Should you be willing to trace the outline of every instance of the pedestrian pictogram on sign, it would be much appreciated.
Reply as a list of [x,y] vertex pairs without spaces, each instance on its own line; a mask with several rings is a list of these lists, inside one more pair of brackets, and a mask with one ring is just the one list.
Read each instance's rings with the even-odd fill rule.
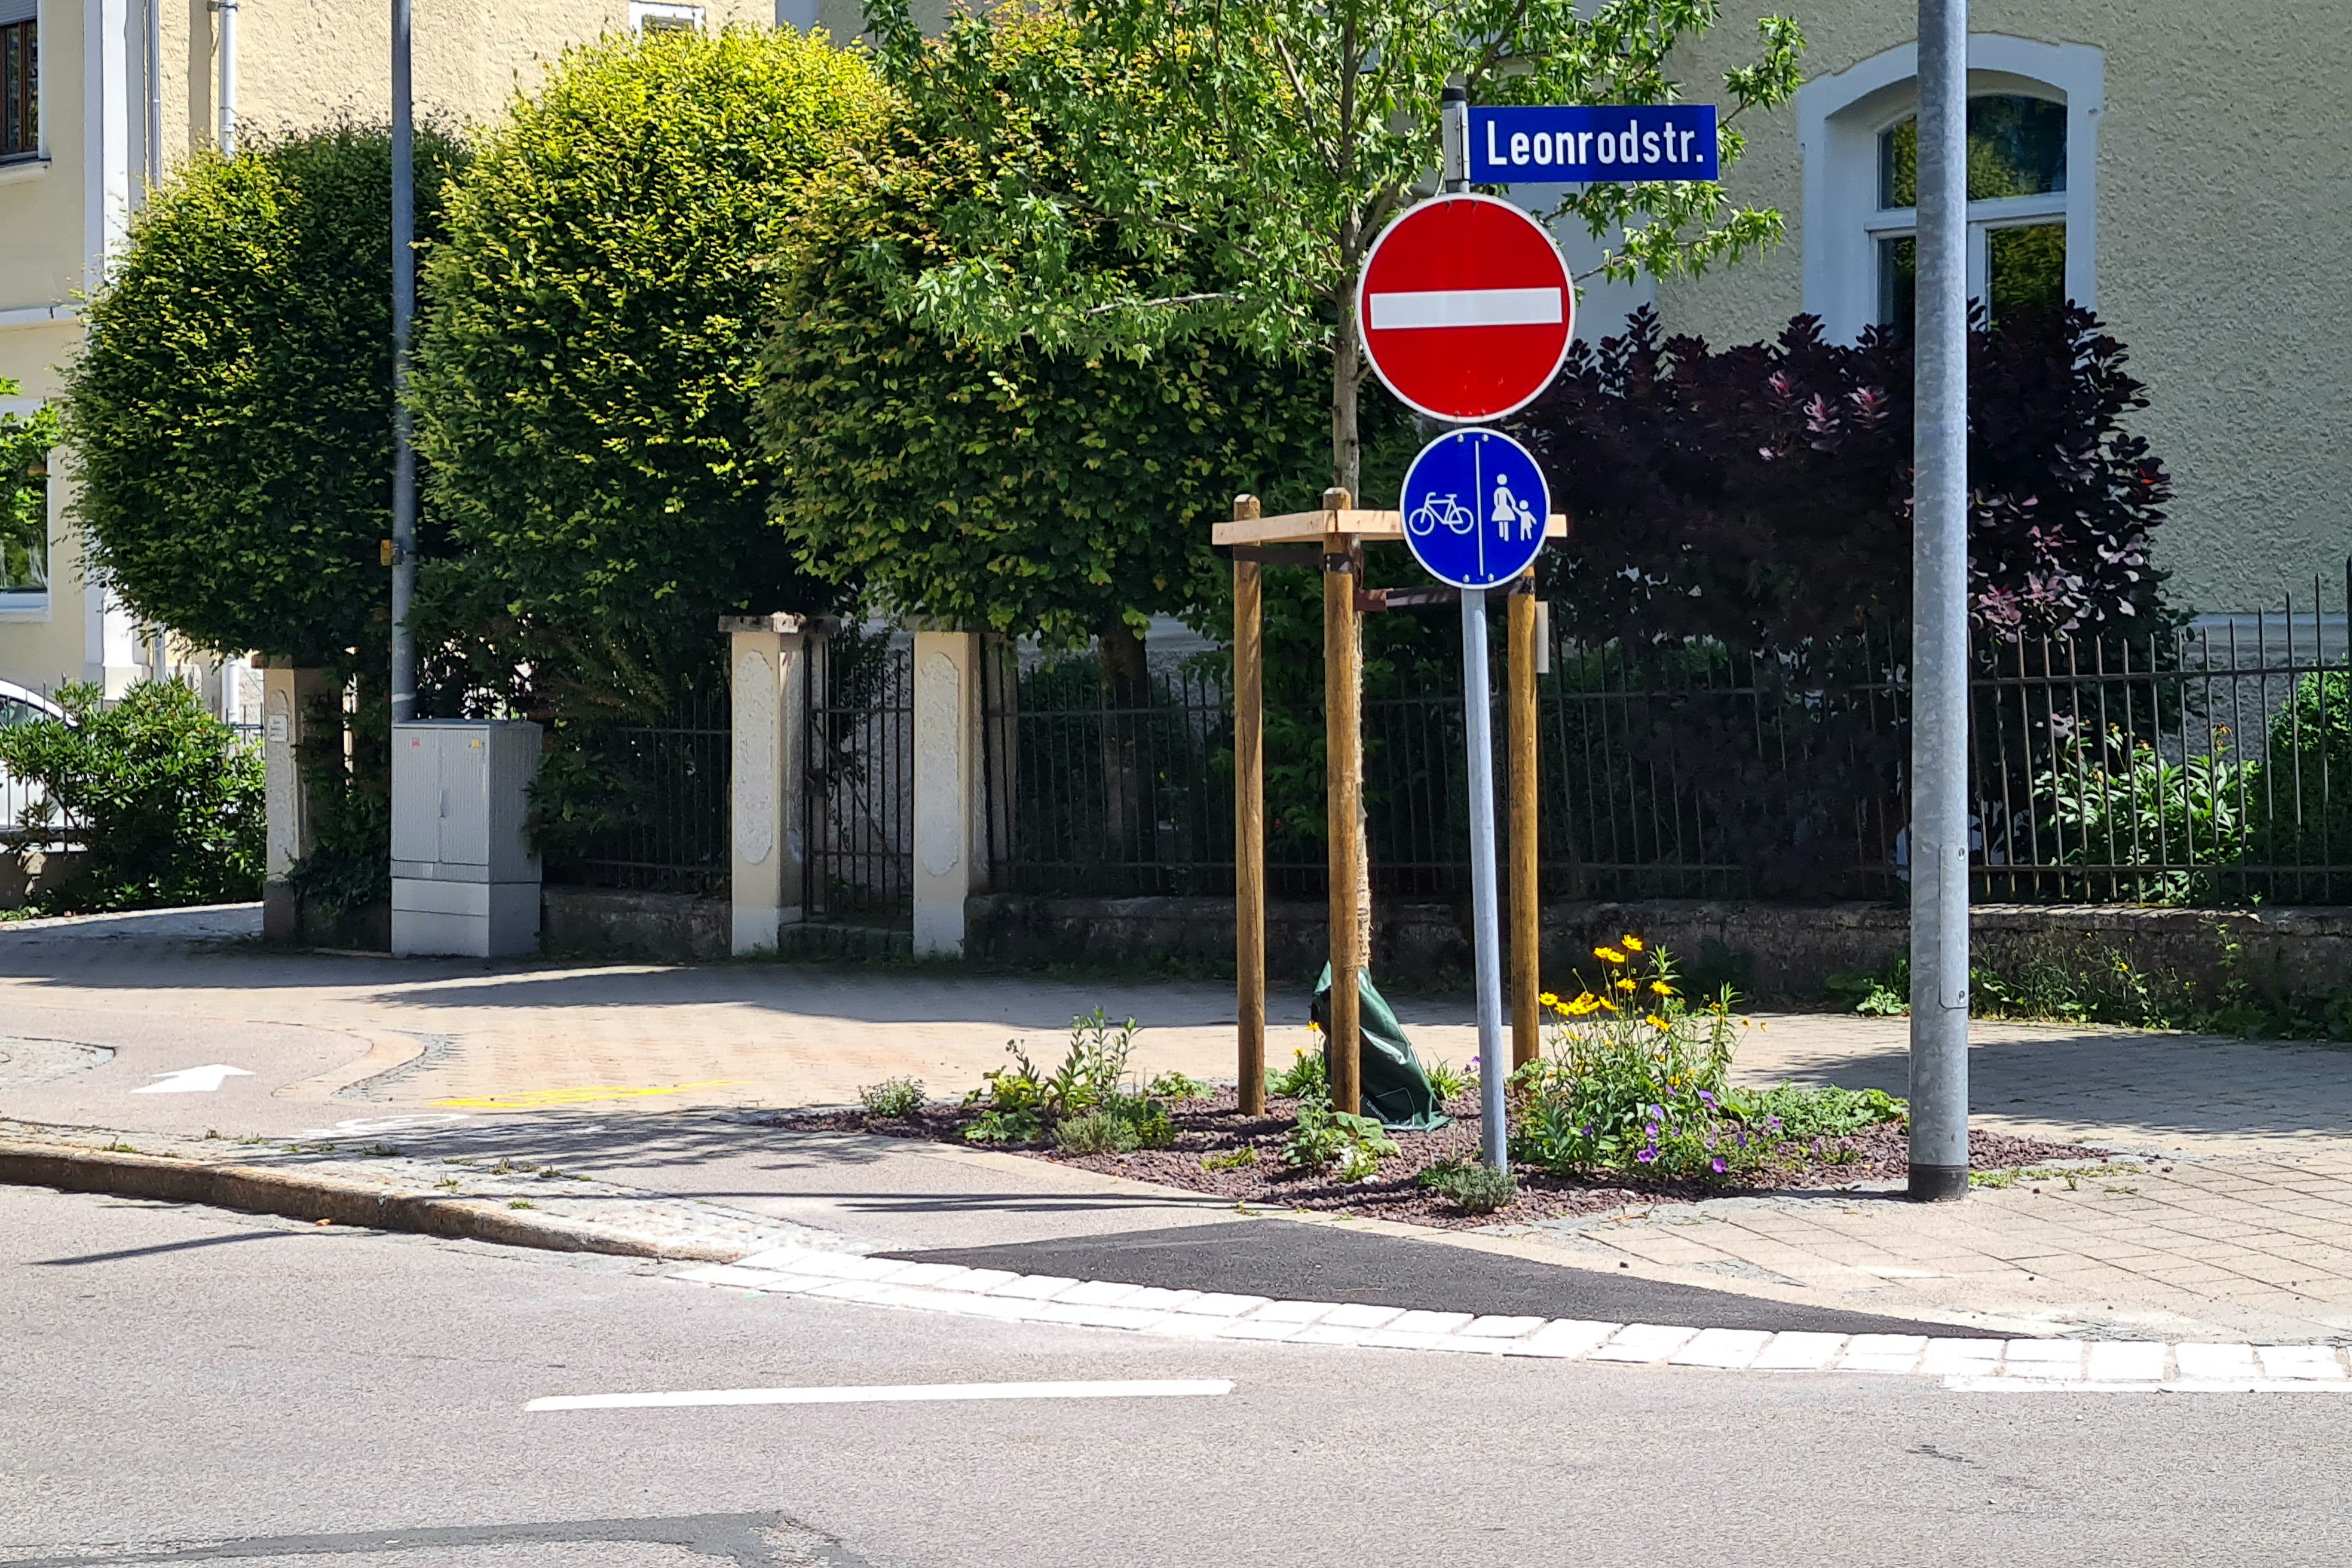
[[1575,289],[1550,234],[1525,211],[1495,197],[1459,193],[1420,203],[1391,224],[1373,244],[1359,280],[1357,308],[1360,336],[1373,369],[1391,393],[1418,413],[1465,424],[1500,417],[1526,405],[1550,384],[1566,354],[1573,329]]

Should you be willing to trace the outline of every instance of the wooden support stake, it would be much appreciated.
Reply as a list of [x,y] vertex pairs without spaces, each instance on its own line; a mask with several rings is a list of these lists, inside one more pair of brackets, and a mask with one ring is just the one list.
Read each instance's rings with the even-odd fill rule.
[[[1351,1114],[1361,1110],[1359,964],[1360,816],[1360,657],[1355,596],[1359,583],[1352,536],[1333,531],[1325,539],[1324,608],[1326,681],[1327,822],[1331,984],[1329,998],[1329,1073],[1332,1105]],[[1325,509],[1336,512],[1349,509],[1349,492],[1337,489],[1325,492]]]
[[[1264,1115],[1265,1106],[1265,916],[1263,769],[1262,605],[1259,562],[1236,558],[1234,567],[1234,640],[1236,890],[1236,946],[1239,1107],[1244,1115]],[[1234,499],[1233,511],[1235,521],[1254,521],[1261,515],[1258,498],[1244,494]]]
[[1508,789],[1510,1010],[1512,1021],[1512,1062],[1515,1069],[1537,1058],[1540,1052],[1538,804],[1537,611],[1533,594],[1517,592],[1507,596],[1507,715]]

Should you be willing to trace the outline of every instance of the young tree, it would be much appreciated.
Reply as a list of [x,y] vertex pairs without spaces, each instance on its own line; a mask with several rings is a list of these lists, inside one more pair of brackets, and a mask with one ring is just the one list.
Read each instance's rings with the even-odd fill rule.
[[[868,587],[892,611],[1070,645],[1100,638],[1107,671],[1122,686],[1141,681],[1141,628],[1151,614],[1200,616],[1224,594],[1207,530],[1236,490],[1287,486],[1306,500],[1312,482],[1300,473],[1320,443],[1318,392],[1311,373],[1244,345],[1202,334],[1169,346],[1148,361],[1044,349],[1024,341],[996,349],[969,347],[889,308],[892,266],[949,258],[1011,178],[1023,184],[1066,161],[1062,127],[1025,120],[1003,125],[986,143],[959,139],[976,95],[999,103],[1019,84],[1050,75],[1076,79],[1103,97],[1133,89],[1118,58],[1085,56],[1066,18],[1003,11],[899,63],[908,90],[901,120],[870,163],[845,166],[803,210],[781,257],[780,328],[765,354],[760,422],[779,481],[773,512],[810,573]],[[1115,268],[1121,259],[1096,220],[1073,230],[1078,267]],[[1217,287],[1210,256],[1171,257],[1198,291]]]
[[[1718,0],[1610,0],[1589,16],[1559,0],[1066,0],[1076,41],[1087,54],[1127,61],[1139,89],[1108,96],[1066,75],[1044,72],[965,101],[970,139],[986,144],[1017,123],[1055,126],[1059,163],[1010,162],[992,202],[968,212],[951,254],[911,261],[892,284],[898,310],[967,342],[1147,357],[1178,337],[1223,331],[1328,367],[1331,480],[1354,494],[1360,489],[1359,396],[1368,374],[1352,316],[1352,286],[1372,240],[1436,170],[1441,89],[1454,82],[1485,103],[1649,103],[1681,95],[1666,67],[1674,47],[1717,21]],[[1610,243],[1600,270],[1612,277],[1691,275],[1777,240],[1783,226],[1777,212],[1737,207],[1714,183],[1594,184],[1565,195],[1558,210]],[[1796,89],[1802,38],[1792,21],[1765,18],[1753,64],[1726,73],[1721,161],[1727,167],[1740,153],[1739,114],[1781,102]],[[924,47],[905,0],[868,0],[886,75],[900,84],[920,80]],[[1112,241],[1118,263],[1102,266],[1088,234]],[[1191,258],[1213,256],[1217,279],[1204,287]],[[950,45],[985,23],[968,16],[950,26]]]

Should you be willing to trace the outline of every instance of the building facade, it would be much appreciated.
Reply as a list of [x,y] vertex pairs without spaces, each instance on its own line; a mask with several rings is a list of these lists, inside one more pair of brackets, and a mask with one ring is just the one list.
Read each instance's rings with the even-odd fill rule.
[[[2345,68],[2328,43],[2347,19],[2340,0],[2257,0],[2232,7],[2180,0],[1974,0],[1969,62],[1971,286],[1996,313],[2005,300],[2066,296],[2095,310],[2124,345],[2152,401],[2131,423],[2172,471],[2178,497],[2156,545],[2172,604],[2210,615],[2277,608],[2290,587],[2303,605],[2316,577],[2339,605],[2352,542],[2352,451],[2335,426],[2352,402],[2352,296],[2338,268],[2352,258],[2352,132],[2339,106]],[[1801,0],[1789,6],[1807,35],[1806,83],[1792,109],[1740,120],[1748,151],[1727,181],[1736,198],[1786,214],[1789,243],[1742,266],[1655,290],[1667,326],[1721,345],[1769,338],[1802,309],[1842,339],[1908,310],[1909,128],[1916,110],[1916,7],[1906,0]],[[1677,66],[1696,99],[1741,58],[1753,33],[1735,7]]]
[[[297,131],[346,119],[383,122],[390,117],[389,0],[0,0],[0,373],[21,389],[2,409],[27,412],[53,396],[82,335],[77,301],[100,282],[150,186],[194,150],[218,143],[226,123],[247,134]],[[34,548],[7,552],[0,575],[0,679],[39,689],[79,679],[101,682],[113,693],[147,676],[176,672],[197,681],[225,717],[241,717],[257,685],[237,663],[189,655],[134,624],[121,606],[85,580],[72,515],[72,454],[61,449],[48,464],[47,535]],[[413,81],[417,115],[463,126],[489,120],[567,47],[623,29],[715,26],[731,22],[813,24],[813,0],[414,0]]]

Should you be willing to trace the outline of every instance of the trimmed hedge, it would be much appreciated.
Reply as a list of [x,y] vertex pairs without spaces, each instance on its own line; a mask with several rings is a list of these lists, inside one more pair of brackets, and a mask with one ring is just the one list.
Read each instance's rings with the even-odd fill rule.
[[862,56],[787,29],[731,28],[714,35],[666,31],[569,50],[535,97],[517,99],[450,197],[449,236],[426,269],[436,305],[422,329],[413,395],[434,495],[466,557],[426,568],[422,617],[459,644],[476,640],[474,678],[520,696],[517,665],[539,663],[538,693],[577,710],[635,705],[709,660],[720,614],[826,607],[833,593],[803,577],[765,512],[774,471],[750,429],[757,353],[780,296],[779,278],[763,261],[782,241],[801,186],[814,171],[846,161],[884,120],[885,98]]
[[[91,568],[140,618],[218,652],[266,651],[317,666],[384,665],[378,621],[390,598],[379,542],[391,532],[390,134],[383,127],[346,124],[299,136],[249,141],[233,159],[200,153],[152,196],[88,313],[89,341],[67,373],[66,437],[76,452],[79,487],[74,510],[88,531]],[[417,233],[427,241],[437,232],[438,193],[464,155],[453,138],[422,128],[416,138]]]

